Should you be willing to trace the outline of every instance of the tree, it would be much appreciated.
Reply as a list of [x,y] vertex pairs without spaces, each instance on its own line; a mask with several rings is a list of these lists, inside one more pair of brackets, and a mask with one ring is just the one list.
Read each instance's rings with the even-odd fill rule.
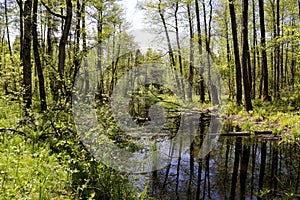
[[[202,61],[203,56],[202,47],[201,27],[200,20],[200,16],[199,3],[198,1],[200,0],[195,0],[195,10],[196,14],[197,32],[197,40],[199,53],[200,59]],[[205,100],[204,82],[204,80],[202,76],[203,72],[203,67],[201,62],[200,64],[200,100],[202,104]]]
[[161,18],[161,22],[162,22],[166,37],[167,41],[168,49],[168,53],[170,58],[170,62],[171,66],[175,66],[175,60],[172,47],[171,42],[170,35],[169,37],[169,32],[168,30],[167,25],[164,14],[162,6],[162,0],[159,0],[158,6],[158,10],[160,18]]
[[193,24],[192,20],[193,21],[191,13],[191,2],[188,0],[187,3],[187,9],[189,25],[190,41],[190,53],[189,70],[189,75],[188,80],[190,85],[188,93],[188,98],[191,102],[192,100],[192,91],[194,75],[193,67],[194,63],[194,40]]
[[261,44],[262,66],[263,85],[263,92],[262,99],[265,101],[270,101],[271,99],[270,95],[269,97],[268,84],[268,66],[266,48],[266,42],[265,29],[264,10],[264,4],[263,0],[259,0],[259,8],[260,20],[261,38]]
[[248,35],[248,0],[243,0],[243,9],[242,14],[243,12],[242,21],[242,69],[243,75],[244,95],[244,104],[246,111],[252,110],[251,95],[250,78],[249,80],[248,68],[249,62],[248,62],[250,58],[249,52]]
[[253,45],[252,49],[253,57],[252,55],[253,61],[253,76],[252,74],[253,79],[252,94],[252,98],[255,99],[256,93],[256,57],[257,49],[256,51],[257,42],[257,38],[256,25],[256,21],[255,4],[255,0],[252,0],[252,10],[253,26]]
[[5,0],[5,6],[4,4],[5,8],[5,19],[6,29],[7,39],[9,50],[10,55],[12,58],[12,51],[10,37],[9,26],[8,15],[8,11],[7,0]]
[[64,18],[64,24],[63,28],[62,33],[59,44],[58,63],[58,68],[59,78],[58,85],[57,89],[63,94],[63,89],[62,87],[65,83],[64,78],[65,80],[65,74],[64,76],[65,71],[65,67],[66,51],[66,46],[68,39],[69,34],[72,20],[73,11],[72,4],[72,0],[66,0],[66,9],[67,7],[66,15]]
[[233,0],[229,0],[229,6],[231,21],[231,25],[233,41],[234,51],[235,60],[236,72],[236,101],[238,105],[240,105],[242,100],[242,91],[241,72],[241,67],[239,54],[239,50],[237,32],[236,16],[235,13],[234,2]]
[[32,102],[32,75],[31,52],[32,32],[32,19],[31,15],[32,11],[32,1],[30,0],[26,0],[24,6],[24,31],[23,50],[22,55],[23,61],[22,59],[23,65],[23,83],[24,91],[23,98],[25,105],[25,115],[29,115],[28,111],[27,110],[31,108]]
[[40,46],[38,40],[37,24],[38,24],[37,20],[38,10],[38,0],[34,0],[33,5],[32,31],[33,35],[33,46],[35,63],[38,75],[39,83],[39,87],[40,101],[41,111],[43,111],[47,110],[46,96],[44,80],[43,71],[40,58],[39,47]]

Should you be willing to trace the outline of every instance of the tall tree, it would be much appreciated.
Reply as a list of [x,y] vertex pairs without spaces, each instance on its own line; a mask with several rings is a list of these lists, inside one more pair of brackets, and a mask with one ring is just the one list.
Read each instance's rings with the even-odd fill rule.
[[158,7],[158,11],[162,22],[166,37],[167,41],[168,48],[168,52],[170,59],[171,66],[175,66],[175,60],[172,47],[171,42],[170,35],[169,37],[169,32],[167,26],[166,20],[165,19],[164,12],[162,4],[162,0],[159,0]]
[[46,96],[44,80],[43,71],[41,62],[40,58],[39,49],[38,35],[37,28],[38,23],[37,19],[38,11],[38,0],[34,0],[33,5],[32,31],[33,37],[33,48],[34,52],[35,66],[37,70],[39,83],[39,87],[40,101],[41,111],[45,111],[47,109]]
[[[181,75],[183,75],[183,67],[182,54],[180,42],[179,29],[178,18],[179,4],[179,0],[176,0],[175,5],[175,10],[174,14],[175,22],[175,32],[176,36],[177,50],[178,54],[179,70]],[[184,91],[184,86],[182,78],[181,80],[181,90],[183,94],[183,96],[185,96]]]
[[231,20],[231,25],[233,41],[234,51],[235,60],[236,72],[236,101],[238,105],[240,105],[242,100],[242,89],[241,72],[241,68],[239,52],[238,40],[237,33],[237,29],[236,16],[235,12],[234,1],[233,0],[229,0],[229,8]]
[[266,42],[265,29],[264,10],[264,4],[263,0],[259,0],[259,8],[260,20],[261,38],[261,44],[262,48],[261,52],[262,58],[262,66],[263,84],[263,90],[262,99],[265,101],[270,101],[271,99],[270,95],[269,97],[268,84],[268,66],[266,48]]
[[61,91],[63,94],[63,88],[65,76],[64,77],[65,69],[66,50],[66,45],[67,43],[71,25],[72,19],[73,8],[72,7],[72,0],[66,0],[66,15],[64,20],[64,24],[63,28],[62,33],[59,44],[58,65],[58,70],[59,76],[58,87],[57,89]]
[[255,0],[252,0],[252,12],[253,28],[253,44],[252,49],[253,57],[252,55],[253,61],[253,76],[252,74],[253,79],[252,94],[252,98],[255,99],[256,93],[256,55],[257,49],[256,51],[257,42],[257,38],[256,25],[256,21],[255,4]]
[[12,51],[10,37],[9,26],[8,15],[8,11],[7,0],[5,0],[5,6],[4,4],[5,10],[5,19],[6,29],[7,39],[9,50],[10,56],[12,56]]
[[243,5],[242,14],[243,12],[242,19],[242,71],[243,75],[244,95],[244,104],[246,111],[252,110],[251,95],[251,90],[249,77],[248,72],[248,66],[249,62],[248,62],[250,58],[249,53],[248,34],[248,0],[243,0]]
[[32,71],[31,56],[31,52],[32,32],[32,15],[31,17],[32,11],[32,0],[26,0],[24,6],[24,34],[22,58],[23,58],[22,63],[23,61],[23,83],[24,91],[23,98],[25,105],[25,110],[26,110],[25,114],[28,115],[27,109],[30,109],[32,104]]
[[196,14],[197,32],[197,38],[198,46],[200,61],[200,100],[202,104],[205,100],[204,82],[204,80],[202,76],[203,72],[202,60],[203,58],[202,43],[201,30],[200,17],[199,0],[195,0],[195,10]]
[[24,13],[23,6],[23,1],[21,0],[16,0],[19,7],[20,12],[19,15],[20,32],[20,60],[22,64],[23,60],[23,49],[24,49],[23,47],[24,43],[23,39],[24,41],[24,22],[23,17]]
[[187,9],[189,25],[190,41],[190,54],[189,71],[189,75],[188,80],[190,85],[188,93],[188,98],[191,102],[192,100],[192,91],[194,75],[193,67],[194,63],[194,40],[193,42],[194,38],[193,23],[193,19],[191,13],[191,4],[190,0],[188,0],[187,3]]

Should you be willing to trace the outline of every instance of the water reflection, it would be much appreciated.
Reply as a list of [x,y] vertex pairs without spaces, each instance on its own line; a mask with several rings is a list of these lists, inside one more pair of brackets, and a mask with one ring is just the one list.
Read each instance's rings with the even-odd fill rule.
[[[208,131],[208,127],[210,120],[205,116],[201,116],[198,133],[191,143],[190,151],[182,151],[181,144],[179,148],[179,156],[173,156],[179,159],[173,159],[169,166],[161,170],[139,176],[137,182],[144,187],[148,182],[148,194],[155,199],[269,199],[278,198],[295,199],[300,198],[300,148],[293,144],[285,144],[278,145],[278,141],[264,138],[254,137],[220,137],[212,150],[204,158],[198,157],[199,150]],[[225,131],[239,131],[238,128],[234,128],[230,126],[225,126]],[[180,145],[183,141],[191,138],[180,138]],[[171,147],[169,152],[170,156],[173,152]]]

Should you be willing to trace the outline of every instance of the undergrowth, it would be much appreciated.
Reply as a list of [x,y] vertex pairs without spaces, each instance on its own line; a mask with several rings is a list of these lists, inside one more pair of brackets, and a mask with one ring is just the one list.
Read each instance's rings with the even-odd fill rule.
[[252,100],[253,107],[253,111],[246,112],[242,106],[238,106],[234,101],[229,101],[227,105],[228,106],[227,113],[228,118],[232,120],[237,125],[239,125],[242,131],[267,130],[271,130],[274,135],[280,135],[284,141],[298,142],[300,139],[300,98],[298,95],[297,90],[293,91],[288,91],[284,93],[281,93],[281,98],[268,102],[269,101],[264,102],[259,99]]
[[71,109],[66,105],[59,108],[51,108],[45,113],[32,112],[29,121],[24,119],[22,115],[21,104],[17,101],[11,101],[8,97],[0,97],[0,186],[0,199],[107,199],[138,199],[145,194],[136,193],[136,186],[129,181],[127,175],[112,169],[96,161],[81,142],[79,136],[76,132],[72,117]]

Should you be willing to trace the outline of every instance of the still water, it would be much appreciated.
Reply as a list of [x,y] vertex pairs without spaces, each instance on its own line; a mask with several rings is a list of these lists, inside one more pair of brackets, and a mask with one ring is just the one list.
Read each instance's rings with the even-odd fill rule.
[[[300,199],[300,147],[296,144],[283,144],[277,139],[267,137],[241,136],[221,136],[214,145],[214,147],[204,158],[199,158],[197,152],[201,145],[201,136],[204,137],[208,130],[209,118],[200,121],[198,133],[198,137],[191,143],[190,150],[181,152],[171,160],[171,164],[164,168],[142,175],[138,175],[134,178],[135,182],[143,188],[148,184],[148,195],[154,199],[259,199]],[[222,131],[238,131],[238,128],[230,125],[225,125]]]

